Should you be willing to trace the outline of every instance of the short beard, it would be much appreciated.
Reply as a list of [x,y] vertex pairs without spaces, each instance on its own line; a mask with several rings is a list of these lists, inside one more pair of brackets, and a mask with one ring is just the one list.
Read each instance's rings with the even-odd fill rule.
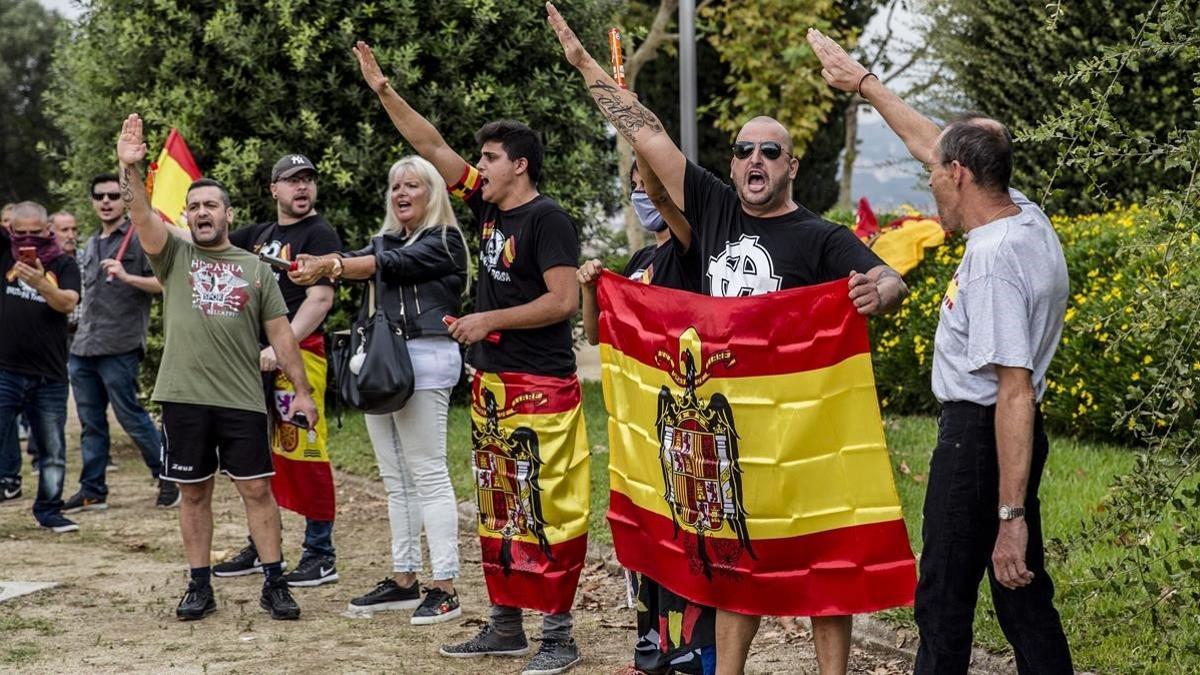
[[194,227],[191,228],[191,234],[194,243],[200,246],[210,246],[219,242],[226,236],[228,229],[227,224],[219,224],[213,223],[213,229],[214,235],[208,240],[201,239]]
[[305,211],[301,212],[297,210],[290,204],[280,203],[282,211],[288,216],[292,218],[300,219],[305,217],[313,212],[314,208],[313,202],[310,197],[308,207]]
[[760,207],[775,203],[781,193],[786,193],[789,184],[784,182],[773,185],[768,184],[769,189],[759,195],[749,195],[744,191],[748,184],[744,183],[737,186],[737,190],[739,198],[743,204]]

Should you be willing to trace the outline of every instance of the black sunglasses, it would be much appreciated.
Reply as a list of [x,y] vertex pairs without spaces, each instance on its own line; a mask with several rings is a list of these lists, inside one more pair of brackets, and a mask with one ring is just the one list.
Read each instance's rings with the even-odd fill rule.
[[785,153],[790,156],[790,152],[785,151],[780,143],[772,141],[755,142],[751,141],[738,141],[732,144],[731,149],[735,157],[742,160],[746,159],[753,154],[755,147],[759,148],[762,155],[768,160],[775,160]]
[[106,197],[112,201],[117,201],[121,199],[121,192],[92,192],[92,199],[95,201],[100,201]]

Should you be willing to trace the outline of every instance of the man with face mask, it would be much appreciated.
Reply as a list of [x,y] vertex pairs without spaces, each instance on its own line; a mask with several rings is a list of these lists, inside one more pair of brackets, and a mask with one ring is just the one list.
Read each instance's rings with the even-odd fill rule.
[[38,448],[39,484],[33,512],[39,525],[59,534],[79,530],[77,525],[62,515],[62,493],[65,464],[65,426],[68,391],[67,362],[67,318],[79,301],[80,275],[74,257],[63,252],[52,233],[44,207],[31,201],[13,205],[9,227],[0,231],[0,268],[4,275],[0,300],[0,322],[6,327],[0,333],[0,503],[21,496],[21,457],[16,430],[18,412],[25,410]]
[[259,368],[259,335],[264,333],[275,352],[277,361],[296,388],[292,413],[303,413],[310,425],[318,422],[317,411],[294,334],[286,318],[287,309],[271,269],[253,255],[228,243],[228,228],[233,216],[228,194],[221,184],[208,178],[193,182],[186,195],[186,210],[191,242],[172,234],[150,206],[139,166],[147,153],[140,116],[130,115],[125,121],[117,145],[121,194],[143,247],[164,289],[164,351],[152,399],[161,404],[163,425],[162,478],[179,483],[181,494],[180,525],[191,581],[175,612],[180,620],[200,619],[217,609],[212,587],[210,560],[213,526],[211,505],[215,473],[222,471],[232,479],[245,505],[250,533],[263,562],[264,583],[259,604],[275,619],[298,619],[300,611],[282,575],[279,511],[269,485],[273,471],[266,410]]
[[[637,600],[637,638],[634,650],[633,670],[650,674],[671,672],[701,675],[715,671],[715,609],[694,603],[674,593],[647,575],[629,572]],[[632,254],[623,272],[629,279],[668,288],[698,292],[700,287],[700,261],[697,249],[690,240],[691,228],[684,216],[668,197],[665,188],[649,166],[642,167],[635,161],[630,176],[633,189],[631,199],[642,226],[655,235],[655,242]],[[577,275],[583,289],[582,319],[589,344],[599,344],[599,310],[596,298],[596,284],[603,270],[601,261],[593,258],[581,266]],[[688,616],[690,631],[663,630],[664,626],[681,625]]]
[[[896,310],[908,292],[901,278],[844,227],[826,221],[792,200],[792,184],[800,167],[787,129],[774,118],[759,116],[743,125],[731,149],[730,173],[732,188],[703,168],[687,160],[665,132],[661,121],[630,92],[620,88],[582,45],[556,8],[547,2],[548,17],[569,62],[580,71],[598,108],[639,153],[639,161],[651,166],[691,226],[693,241],[702,258],[701,292],[718,297],[749,296],[846,279],[850,299],[860,314],[873,315]],[[742,671],[761,618],[718,608],[716,629],[718,669],[724,672]],[[811,617],[819,670],[824,675],[846,673],[853,617],[838,613]]]
[[[280,380],[273,348],[267,344],[259,354],[269,403],[274,407],[272,438],[277,471],[272,484],[279,505],[306,516],[306,528],[302,555],[296,568],[284,576],[291,586],[309,587],[338,581],[332,537],[335,496],[323,429],[313,436],[298,435],[281,420],[284,412],[277,403],[288,400],[289,383]],[[341,251],[341,242],[336,232],[316,209],[318,191],[316,166],[304,155],[289,153],[280,158],[272,168],[270,190],[277,203],[276,221],[240,227],[229,235],[230,242],[237,247],[290,262],[302,254],[320,256]],[[315,397],[322,418],[325,365],[323,322],[333,304],[334,290],[331,280],[322,277],[310,287],[297,285],[278,269],[274,272],[288,310],[288,320],[309,368],[309,380],[318,388]],[[260,561],[252,540],[236,556],[213,567],[214,576],[238,576],[258,571]]]

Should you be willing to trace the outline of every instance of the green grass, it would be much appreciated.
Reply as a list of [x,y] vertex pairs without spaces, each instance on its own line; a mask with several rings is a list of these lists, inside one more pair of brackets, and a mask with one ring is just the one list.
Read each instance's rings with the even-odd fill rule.
[[[1122,550],[1101,544],[1070,552],[1064,560],[1049,562],[1057,591],[1057,604],[1067,631],[1077,668],[1107,672],[1146,671],[1145,663],[1136,655],[1156,643],[1156,636],[1148,621],[1134,623],[1111,635],[1100,634],[1091,617],[1106,604],[1128,602],[1130,598],[1111,598],[1095,593],[1091,568],[1116,559]],[[1046,538],[1066,538],[1081,531],[1082,524],[1100,511],[1112,479],[1133,467],[1133,452],[1126,448],[1052,437],[1050,455],[1041,486],[1043,527]],[[901,417],[887,420],[885,427],[896,479],[914,552],[919,553],[922,512],[930,456],[936,443],[937,420],[926,417]],[[606,417],[599,383],[584,383],[584,408],[592,454],[591,538],[606,544],[612,540],[604,519],[609,492]],[[374,458],[360,414],[346,414],[343,428],[331,431],[331,454],[336,468],[368,477],[377,476]],[[451,409],[448,454],[452,481],[459,499],[471,499],[474,491],[469,458],[469,413],[461,404]],[[996,621],[987,582],[983,582],[975,619],[976,641],[991,651],[1005,652],[1009,649]],[[1200,664],[1182,660],[1189,657],[1178,655],[1165,672],[1200,672]],[[911,609],[887,611],[884,618],[900,624],[912,624]]]

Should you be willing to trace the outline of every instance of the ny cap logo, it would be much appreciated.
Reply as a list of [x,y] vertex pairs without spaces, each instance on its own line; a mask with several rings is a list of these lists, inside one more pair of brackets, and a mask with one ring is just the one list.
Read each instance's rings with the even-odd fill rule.
[[290,160],[293,165],[300,164],[304,164],[306,163],[305,159],[301,156],[297,155],[291,155]]

